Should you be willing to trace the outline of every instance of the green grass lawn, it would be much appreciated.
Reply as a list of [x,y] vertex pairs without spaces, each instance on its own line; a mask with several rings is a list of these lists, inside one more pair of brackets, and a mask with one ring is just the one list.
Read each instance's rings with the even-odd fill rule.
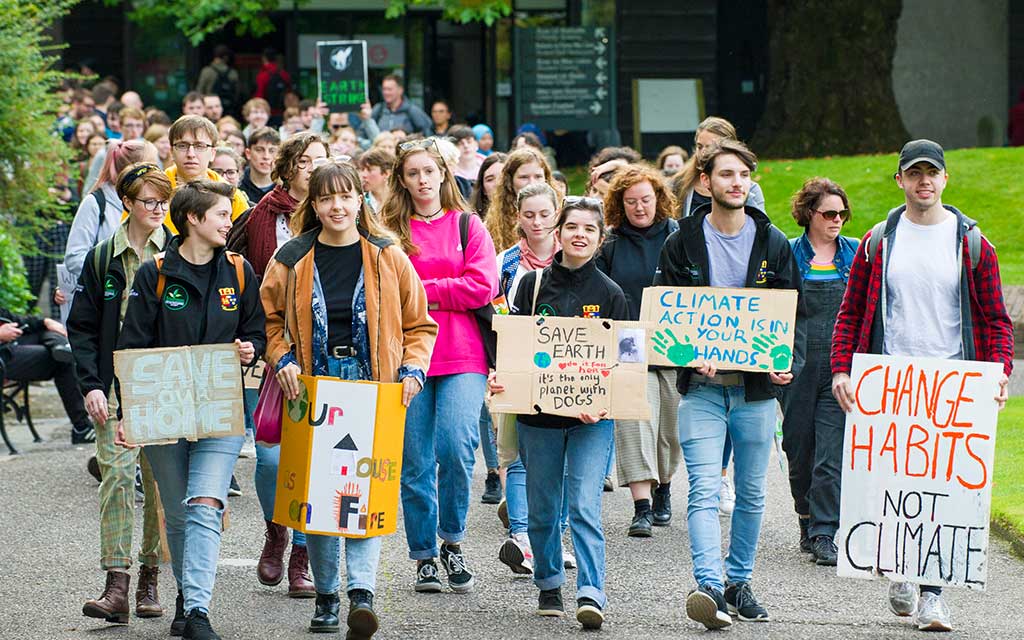
[[1019,535],[1024,536],[1024,397],[1010,398],[1006,408],[1000,414],[996,442],[995,465],[992,495],[992,517],[1015,529]]
[[[950,179],[942,201],[956,207],[979,222],[982,230],[995,245],[999,254],[1004,284],[1024,284],[1024,181],[1017,173],[1024,164],[1024,147],[967,149],[948,151],[946,158]],[[846,226],[845,234],[860,237],[892,208],[903,202],[903,195],[893,180],[898,154],[893,154],[794,160],[763,160],[755,177],[765,194],[767,212],[775,224],[790,236],[798,235],[800,229],[790,215],[790,199],[806,179],[817,176],[828,177],[842,186],[850,198],[853,218]],[[586,182],[585,171],[577,167],[563,170],[569,178],[572,193],[580,194]]]

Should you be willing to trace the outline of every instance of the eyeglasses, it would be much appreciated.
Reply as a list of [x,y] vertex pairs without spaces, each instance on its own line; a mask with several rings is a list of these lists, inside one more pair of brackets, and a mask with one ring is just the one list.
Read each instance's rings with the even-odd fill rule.
[[190,148],[195,150],[197,153],[201,153],[213,148],[213,145],[203,142],[196,142],[192,143],[186,142],[177,142],[173,144],[174,151],[175,150],[182,153],[187,153]]
[[154,212],[158,210],[165,211],[169,210],[169,202],[165,200],[148,199],[146,200],[136,200],[136,202],[140,202],[148,212]]
[[409,151],[421,149],[426,149],[433,145],[436,147],[436,142],[432,137],[419,140],[415,140],[401,143],[398,148],[402,151]]
[[825,211],[815,210],[815,213],[820,214],[825,220],[834,221],[837,219],[841,219],[843,223],[847,222],[851,217],[851,212],[847,209],[836,211],[835,210]]
[[236,169],[222,169],[214,167],[210,168],[219,175],[230,179],[235,177],[239,175],[239,171]]
[[[328,158],[317,158],[312,161],[312,165],[314,169],[333,163],[336,164],[351,163],[352,157],[348,155],[341,154]],[[304,166],[299,168],[305,168]]]

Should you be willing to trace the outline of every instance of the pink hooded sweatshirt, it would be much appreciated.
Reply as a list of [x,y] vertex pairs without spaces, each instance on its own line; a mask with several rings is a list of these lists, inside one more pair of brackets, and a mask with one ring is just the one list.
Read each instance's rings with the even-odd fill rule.
[[488,367],[479,327],[472,310],[491,302],[497,296],[497,275],[494,267],[495,251],[491,237],[477,215],[470,215],[466,248],[460,247],[459,211],[446,211],[444,215],[427,222],[414,218],[410,221],[412,242],[420,249],[410,259],[424,285],[429,306],[429,315],[440,325],[427,376],[436,376],[469,373],[488,374]]

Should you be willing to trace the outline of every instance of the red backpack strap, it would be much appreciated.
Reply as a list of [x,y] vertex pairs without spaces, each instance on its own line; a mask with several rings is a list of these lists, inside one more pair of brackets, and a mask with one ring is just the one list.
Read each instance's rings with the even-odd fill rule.
[[166,284],[166,278],[162,271],[162,266],[165,254],[163,251],[154,255],[154,259],[158,273],[158,277],[156,285],[156,295],[158,302],[162,297]]
[[233,264],[239,289],[238,293],[240,297],[244,293],[245,289],[245,280],[244,267],[245,261],[243,256],[237,252],[226,251],[227,259]]

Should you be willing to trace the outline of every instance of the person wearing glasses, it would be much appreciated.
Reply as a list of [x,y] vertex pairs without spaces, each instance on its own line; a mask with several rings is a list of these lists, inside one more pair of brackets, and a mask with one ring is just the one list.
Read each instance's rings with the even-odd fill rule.
[[237,189],[239,187],[244,161],[230,146],[223,145],[215,147],[215,155],[210,167],[215,172],[226,182]]
[[[398,238],[424,284],[430,315],[439,325],[436,343],[422,391],[410,404],[406,422],[401,494],[409,556],[418,563],[414,590],[421,592],[439,592],[442,588],[434,558],[440,557],[450,588],[457,593],[467,593],[475,584],[461,544],[465,535],[476,446],[479,442],[478,422],[485,391],[488,362],[481,333],[473,310],[491,303],[498,291],[494,244],[479,218],[471,213],[460,195],[456,183],[432,138],[403,143],[389,179],[389,196],[378,215]],[[466,239],[462,240],[461,225],[466,226]]]
[[837,548],[833,540],[839,524],[840,492],[845,416],[831,392],[832,373],[830,359],[833,330],[859,243],[858,239],[841,235],[842,228],[851,216],[847,194],[838,184],[826,178],[812,178],[793,196],[791,214],[805,232],[790,242],[803,282],[807,329],[805,365],[784,395],[783,446],[788,460],[789,480],[800,531],[799,547],[819,565],[836,566]]
[[[300,393],[297,375],[329,375],[345,379],[403,383],[403,402],[407,407],[423,387],[438,326],[427,313],[427,297],[415,269],[391,233],[381,226],[363,198],[358,171],[351,162],[323,159],[308,179],[308,192],[292,218],[291,226],[296,237],[281,247],[268,267],[261,291],[267,322],[269,366],[276,374],[286,398],[293,399]],[[347,638],[365,640],[380,626],[372,605],[382,538],[345,539],[347,582],[345,586],[349,601]],[[339,628],[339,569],[340,537],[309,534],[306,538],[316,585],[316,606],[309,630],[315,632],[336,632]]]
[[67,324],[80,389],[85,398],[85,408],[96,426],[96,460],[102,477],[99,493],[100,529],[100,566],[106,573],[106,585],[100,597],[87,601],[83,607],[83,615],[112,622],[127,623],[129,619],[129,587],[134,516],[136,465],[140,463],[144,499],[142,537],[138,558],[140,564],[135,603],[136,617],[159,617],[165,613],[157,592],[160,538],[156,491],[149,464],[139,456],[139,449],[126,449],[115,445],[118,399],[112,391],[114,374],[113,355],[135,276],[140,266],[166,247],[171,235],[163,224],[172,190],[169,180],[157,164],[137,163],[123,168],[116,181],[119,202],[129,214],[113,235],[88,252]]
[[[528,505],[528,532],[534,556],[533,579],[539,590],[537,614],[544,616],[564,616],[561,588],[565,581],[561,518],[564,500],[568,505],[570,529],[578,563],[576,586],[576,619],[586,629],[600,629],[608,603],[605,591],[605,539],[601,519],[603,464],[612,446],[614,425],[604,411],[597,414],[582,413],[574,417],[539,414],[517,415],[519,453],[526,470],[526,494]],[[605,220],[601,202],[593,198],[568,197],[554,227],[561,249],[548,267],[523,274],[510,309],[513,315],[547,315],[565,317],[597,317],[614,320],[628,320],[629,313],[626,299],[620,287],[597,268],[595,258],[605,237]],[[491,394],[504,393],[505,387],[494,373],[487,379]]]
[[[241,365],[249,365],[263,353],[265,344],[265,318],[257,280],[251,267],[243,261],[241,280],[235,263],[239,256],[223,249],[231,226],[233,188],[227,183],[198,180],[180,186],[171,200],[170,215],[180,233],[168,245],[159,268],[154,259],[142,264],[133,283],[117,349],[138,349],[232,343],[238,347]],[[243,443],[243,436],[225,436],[142,447],[156,480],[166,519],[167,539],[178,591],[170,635],[217,640],[208,617],[219,557],[223,516],[231,475]],[[118,422],[116,442],[126,447],[123,424]],[[160,276],[166,280],[161,298],[156,295]]]
[[[212,122],[200,115],[184,115],[174,122],[168,133],[175,165],[165,170],[174,190],[178,189],[178,185],[202,179],[223,183],[221,176],[209,168],[214,157],[218,134],[216,127]],[[243,192],[234,189],[231,197],[232,219],[233,221],[251,206]],[[175,235],[179,231],[169,213],[163,222]]]
[[[676,210],[675,199],[656,170],[640,165],[620,167],[608,187],[604,202],[605,214],[610,236],[597,257],[597,266],[624,290],[631,320],[639,320],[643,290],[652,284],[662,248],[670,234],[679,229],[679,223],[672,218]],[[675,387],[675,370],[670,368],[649,367],[647,378],[647,396],[652,418],[645,420],[617,420],[615,433],[616,473],[620,486],[628,486],[634,502],[634,515],[626,535],[632,537],[652,537],[652,526],[668,526],[671,521],[671,482],[681,459],[676,413],[681,399]]]

